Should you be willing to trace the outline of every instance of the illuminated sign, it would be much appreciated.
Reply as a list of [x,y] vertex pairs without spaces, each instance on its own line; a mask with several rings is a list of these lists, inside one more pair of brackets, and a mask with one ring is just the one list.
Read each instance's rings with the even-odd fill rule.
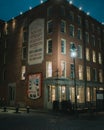
[[29,34],[28,49],[28,64],[31,65],[42,63],[44,56],[44,19],[36,19],[36,20],[32,22],[29,26]]

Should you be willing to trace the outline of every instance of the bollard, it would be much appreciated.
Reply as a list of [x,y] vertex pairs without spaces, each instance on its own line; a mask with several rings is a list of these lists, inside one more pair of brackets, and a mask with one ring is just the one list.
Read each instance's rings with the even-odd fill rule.
[[4,106],[4,112],[8,111],[7,110],[6,106]]
[[19,105],[17,105],[16,108],[16,113],[20,112],[19,111]]
[[27,108],[27,113],[31,112],[30,111],[30,107],[29,106],[25,107]]

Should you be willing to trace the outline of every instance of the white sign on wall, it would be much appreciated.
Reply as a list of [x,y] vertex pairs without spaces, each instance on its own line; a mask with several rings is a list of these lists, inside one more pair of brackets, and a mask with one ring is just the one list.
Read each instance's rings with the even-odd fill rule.
[[27,93],[28,91],[28,97],[31,99],[36,99],[40,97],[41,95],[41,73],[36,73],[38,74],[30,74],[29,76],[28,89]]
[[32,22],[29,26],[29,39],[28,43],[29,41],[28,46],[28,64],[31,65],[42,63],[44,56],[44,19],[36,19],[36,20]]

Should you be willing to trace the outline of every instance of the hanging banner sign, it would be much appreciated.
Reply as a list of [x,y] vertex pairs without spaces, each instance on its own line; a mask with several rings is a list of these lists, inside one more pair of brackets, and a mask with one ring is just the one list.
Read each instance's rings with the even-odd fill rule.
[[40,97],[41,95],[41,73],[36,73],[38,74],[33,74],[29,75],[28,89],[27,93],[28,91],[28,97],[31,99],[36,99]]
[[29,34],[28,49],[28,64],[31,65],[42,63],[44,56],[44,19],[36,19],[36,20],[32,22],[29,26]]

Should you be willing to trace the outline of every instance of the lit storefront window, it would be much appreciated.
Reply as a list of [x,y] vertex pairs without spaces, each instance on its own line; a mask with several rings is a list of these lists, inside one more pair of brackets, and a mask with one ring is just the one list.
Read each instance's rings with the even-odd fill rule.
[[96,88],[94,86],[93,91],[92,101],[96,101]]
[[91,99],[89,98],[91,98],[91,94],[90,87],[87,87],[86,90],[86,100],[88,103]]
[[48,86],[48,101],[52,102],[55,101],[55,96],[56,98],[55,91],[55,86]]
[[75,101],[75,88],[74,87],[70,87],[69,89],[70,95],[70,99],[73,104]]
[[84,87],[80,86],[77,88],[77,99],[78,103],[84,103],[84,98],[85,96],[84,91]]
[[66,87],[64,86],[59,86],[59,100],[60,102],[64,100],[66,100]]

